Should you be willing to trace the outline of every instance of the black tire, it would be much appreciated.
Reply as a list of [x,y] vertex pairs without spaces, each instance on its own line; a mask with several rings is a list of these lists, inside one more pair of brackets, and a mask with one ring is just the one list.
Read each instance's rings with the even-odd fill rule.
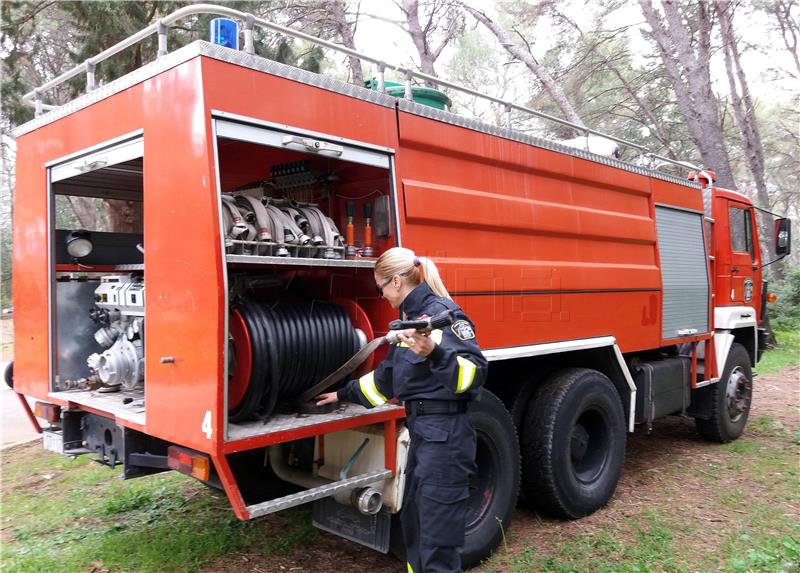
[[5,382],[12,390],[14,386],[13,373],[13,361],[10,361],[6,366],[4,370],[4,380]]
[[[533,381],[527,381],[521,388],[515,397],[511,406],[511,414],[513,422],[518,434],[521,435],[527,410],[529,405],[540,385]],[[518,497],[517,503],[519,507],[527,509],[534,509],[533,503],[527,498],[524,488],[521,488]]]
[[520,453],[516,430],[511,417],[501,400],[485,389],[479,401],[470,404],[469,416],[477,436],[476,462],[478,467],[477,473],[472,480],[468,505],[465,543],[461,555],[463,568],[473,567],[489,557],[502,540],[505,532],[509,527],[516,504],[520,486]]
[[[509,413],[501,401],[491,392],[484,390],[479,401],[471,403],[468,415],[476,432],[477,442],[476,460],[478,468],[470,486],[464,546],[461,553],[462,568],[466,569],[475,566],[489,557],[494,549],[501,543],[504,533],[509,527],[516,503],[520,485],[520,454],[516,431]],[[393,518],[390,550],[398,559],[405,560],[405,550],[403,546],[399,519]]]
[[718,382],[711,387],[711,415],[710,419],[695,418],[696,427],[700,435],[707,440],[724,443],[734,440],[741,436],[746,425],[752,400],[752,369],[749,355],[745,347],[735,342],[731,347],[722,376]]
[[555,373],[538,391],[529,406],[522,434],[522,488],[527,498],[539,510],[556,517],[574,519],[590,514],[607,503],[615,491],[624,461],[626,430],[624,412],[619,394],[609,379],[598,371],[581,368],[571,368]]

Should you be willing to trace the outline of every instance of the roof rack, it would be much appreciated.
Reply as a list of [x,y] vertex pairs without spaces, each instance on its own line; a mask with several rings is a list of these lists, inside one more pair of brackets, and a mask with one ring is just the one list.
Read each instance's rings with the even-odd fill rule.
[[21,98],[24,103],[34,107],[36,116],[59,107],[42,102],[42,94],[83,73],[86,75],[86,93],[90,92],[96,88],[95,67],[101,62],[154,34],[158,36],[158,59],[168,54],[168,34],[170,27],[180,20],[197,15],[207,15],[220,16],[238,20],[242,25],[245,53],[254,54],[253,29],[256,27],[305,41],[375,65],[378,82],[377,89],[381,92],[385,92],[384,75],[387,68],[396,71],[405,78],[405,99],[412,100],[412,79],[422,80],[500,105],[505,110],[506,128],[513,129],[511,111],[518,111],[540,119],[573,129],[586,138],[586,148],[588,152],[589,135],[598,136],[639,151],[650,169],[657,169],[666,164],[699,171],[703,168],[686,161],[678,161],[652,152],[645,146],[562,119],[501,98],[495,97],[461,85],[402,66],[390,63],[335,43],[269,21],[228,7],[210,4],[195,4],[178,9],[149,26],[27,93]]

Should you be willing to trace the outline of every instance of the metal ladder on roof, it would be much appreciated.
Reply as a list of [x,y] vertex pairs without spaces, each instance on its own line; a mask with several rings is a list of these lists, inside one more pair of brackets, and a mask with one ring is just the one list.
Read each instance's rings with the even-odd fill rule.
[[210,4],[195,4],[178,9],[136,33],[27,93],[22,98],[23,103],[34,107],[37,115],[60,107],[43,103],[43,96],[46,92],[81,74],[85,74],[87,94],[96,88],[96,66],[105,60],[155,34],[158,40],[158,59],[168,54],[168,31],[179,21],[201,15],[219,16],[237,20],[242,26],[244,53],[255,54],[253,35],[254,28],[275,32],[350,56],[375,66],[379,92],[385,92],[384,74],[387,68],[396,71],[405,78],[405,99],[412,99],[412,79],[421,80],[499,105],[505,112],[507,128],[513,130],[512,110],[572,129],[586,138],[586,148],[588,152],[589,136],[601,137],[637,151],[649,163],[648,168],[655,169],[665,164],[700,170],[700,168],[688,162],[675,160],[652,152],[645,146],[562,119],[504,99],[480,92],[474,89],[414,70],[406,66],[397,65],[329,41],[269,21],[228,7]]

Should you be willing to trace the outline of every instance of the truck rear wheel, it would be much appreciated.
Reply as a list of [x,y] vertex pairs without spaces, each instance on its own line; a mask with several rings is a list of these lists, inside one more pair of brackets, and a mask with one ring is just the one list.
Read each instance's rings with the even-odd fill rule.
[[[536,392],[540,387],[536,380],[530,380],[523,386],[515,397],[511,406],[511,412],[512,419],[518,434],[521,435],[527,411],[530,404]],[[534,509],[533,505],[527,498],[524,488],[520,488],[517,503],[519,507],[527,509]]]
[[529,405],[522,433],[522,487],[526,497],[537,508],[553,516],[573,519],[590,514],[608,502],[615,490],[624,461],[625,441],[625,424],[623,408],[617,391],[609,379],[598,371],[581,368],[570,368],[557,373],[546,382]]
[[743,432],[747,421],[752,400],[752,372],[749,354],[742,344],[734,343],[731,347],[723,374],[719,381],[712,386],[711,401],[711,415],[710,419],[695,418],[696,427],[701,436],[708,440],[723,443],[737,439]]

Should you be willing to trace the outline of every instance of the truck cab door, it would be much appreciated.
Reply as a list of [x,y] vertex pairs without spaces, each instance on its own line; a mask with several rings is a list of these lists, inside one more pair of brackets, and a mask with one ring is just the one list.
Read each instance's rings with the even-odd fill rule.
[[759,278],[760,260],[759,246],[754,232],[755,226],[754,210],[751,205],[727,199],[728,231],[727,237],[723,238],[730,250],[724,249],[720,269],[721,286],[727,284],[727,289],[721,289],[719,303],[741,306],[755,306],[761,296],[761,282]]

